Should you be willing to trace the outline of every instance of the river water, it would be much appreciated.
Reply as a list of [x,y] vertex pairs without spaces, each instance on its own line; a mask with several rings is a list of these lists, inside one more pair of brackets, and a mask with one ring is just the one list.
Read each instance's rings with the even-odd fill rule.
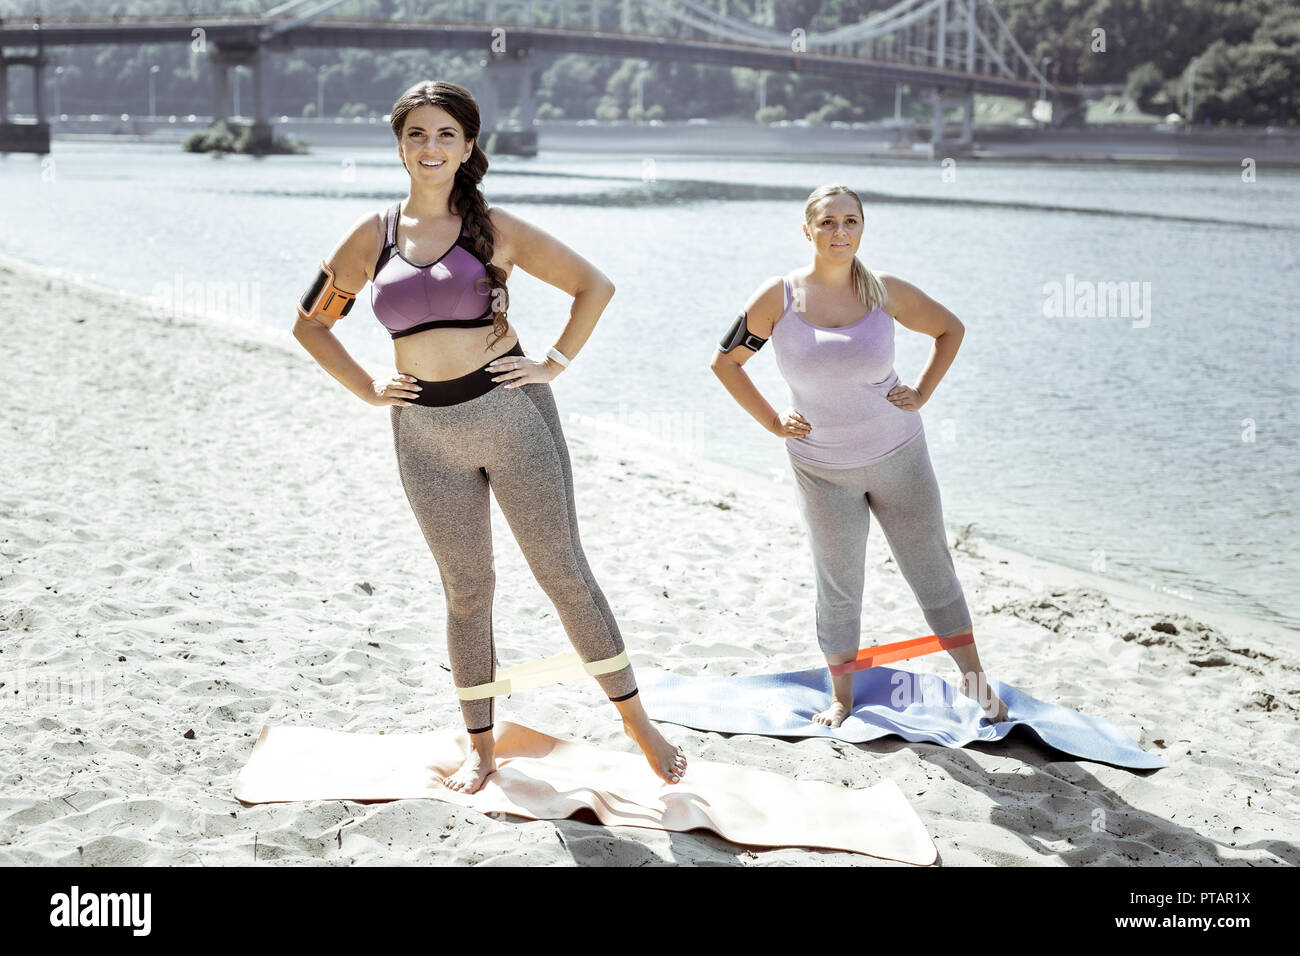
[[[1006,547],[1300,629],[1300,588],[1296,587],[1300,316],[1300,174],[1260,167],[1250,182],[1233,163],[1221,169],[883,160],[688,156],[543,151],[537,158],[496,157],[484,185],[488,198],[544,228],[596,264],[619,289],[584,351],[554,386],[563,415],[588,416],[605,428],[612,454],[621,442],[654,443],[789,482],[784,446],[738,408],[707,368],[715,345],[756,285],[811,261],[800,227],[806,194],[825,182],[847,183],[866,200],[863,262],[908,279],[956,313],[967,328],[959,356],[922,414],[948,520]],[[296,301],[322,260],[357,217],[405,195],[407,182],[384,126],[372,147],[319,147],[306,156],[217,158],[181,153],[174,144],[55,142],[52,157],[0,157],[0,252],[146,297],[161,310],[211,309],[256,335],[289,335]],[[545,352],[569,314],[565,295],[516,268],[511,280],[511,319],[530,353]],[[367,368],[391,368],[391,342],[370,311],[368,290],[335,331]],[[903,383],[915,384],[933,341],[896,325],[897,369]],[[768,348],[746,366],[774,406],[785,407],[787,393]],[[1129,302],[1094,293],[1090,283],[1126,284]]]

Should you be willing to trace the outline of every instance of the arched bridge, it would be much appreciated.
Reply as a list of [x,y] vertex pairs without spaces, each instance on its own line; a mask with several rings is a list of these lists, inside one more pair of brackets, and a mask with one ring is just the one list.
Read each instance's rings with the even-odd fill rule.
[[901,0],[854,23],[825,31],[778,20],[775,0],[493,0],[450,0],[440,3],[408,3],[420,11],[412,17],[387,20],[349,18],[330,13],[347,0],[289,0],[257,16],[229,15],[54,17],[0,20],[0,111],[7,102],[7,69],[16,64],[34,68],[35,114],[41,126],[44,120],[42,69],[49,63],[48,47],[178,42],[207,53],[212,70],[212,111],[215,119],[228,116],[230,67],[248,65],[254,73],[255,135],[270,137],[268,58],[280,51],[299,47],[474,50],[483,52],[484,80],[475,91],[484,113],[484,129],[496,129],[501,92],[513,92],[523,129],[531,132],[536,78],[554,57],[568,53],[690,62],[777,72],[795,71],[835,79],[872,79],[929,91],[933,104],[935,142],[941,139],[943,110],[951,104],[963,108],[961,142],[970,143],[974,92],[1052,99],[1068,107],[1080,102],[1082,89],[1051,84],[1006,27],[993,0]]

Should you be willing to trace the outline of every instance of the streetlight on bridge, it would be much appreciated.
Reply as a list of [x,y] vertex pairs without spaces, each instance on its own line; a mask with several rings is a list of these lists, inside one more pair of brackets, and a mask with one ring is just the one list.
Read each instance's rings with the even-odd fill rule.
[[1050,106],[1047,100],[1047,70],[1054,58],[1046,55],[1041,62],[1040,71],[1040,93],[1039,102],[1035,111],[1035,118],[1045,125],[1051,117]]

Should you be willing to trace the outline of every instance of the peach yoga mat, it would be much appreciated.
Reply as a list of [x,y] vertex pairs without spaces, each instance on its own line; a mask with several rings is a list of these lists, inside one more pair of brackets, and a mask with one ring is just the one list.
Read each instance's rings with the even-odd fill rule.
[[662,784],[638,752],[623,752],[556,738],[522,725],[499,721],[495,729],[498,769],[476,794],[466,795],[447,790],[438,779],[457,770],[469,748],[468,737],[462,729],[409,734],[350,733],[311,727],[265,726],[234,785],[234,796],[246,803],[349,799],[360,801],[431,797],[487,813],[495,811],[533,819],[562,819],[589,808],[605,826],[633,826],[680,832],[703,827],[736,844],[763,847],[811,847],[844,850],[918,865],[934,864],[937,851],[918,817],[897,786],[890,779],[865,789],[854,789],[688,757],[688,772],[680,785]]

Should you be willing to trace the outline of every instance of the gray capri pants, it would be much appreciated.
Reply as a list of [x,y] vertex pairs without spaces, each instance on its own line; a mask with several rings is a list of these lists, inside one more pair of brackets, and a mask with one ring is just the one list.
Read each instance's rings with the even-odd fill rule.
[[[391,420],[400,475],[407,498],[439,568],[447,606],[446,634],[453,678],[458,689],[495,681],[496,658],[492,624],[492,606],[495,582],[489,503],[490,487],[537,581],[553,603],[574,648],[585,663],[612,658],[625,650],[618,626],[584,556],[579,539],[570,461],[551,387],[543,382],[511,388],[497,387],[470,400],[444,406],[391,406]],[[627,699],[637,692],[631,665],[595,678],[611,700]],[[467,729],[474,734],[492,728],[493,698],[459,702]]]
[[816,623],[819,645],[826,655],[859,650],[867,536],[872,512],[877,517],[892,553],[934,634],[945,637],[971,627],[971,618],[948,549],[937,482],[933,472],[923,430],[912,441],[880,461],[862,467],[839,469],[808,464],[791,456],[798,503],[810,532],[817,589]]

